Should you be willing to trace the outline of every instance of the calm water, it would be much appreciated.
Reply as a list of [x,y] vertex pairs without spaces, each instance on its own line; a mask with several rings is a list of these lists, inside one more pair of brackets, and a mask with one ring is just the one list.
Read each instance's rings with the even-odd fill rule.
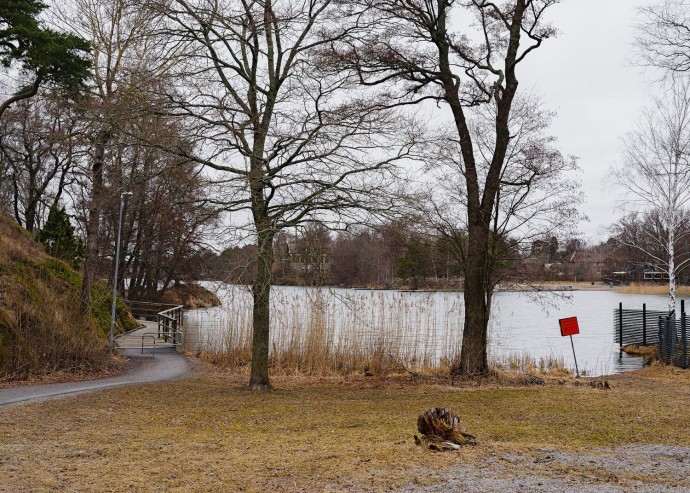
[[[666,296],[625,295],[610,291],[573,291],[575,292],[530,294],[503,291],[495,296],[489,335],[491,360],[501,360],[508,356],[529,354],[533,358],[563,358],[567,367],[575,369],[570,339],[560,336],[558,318],[577,316],[581,333],[573,337],[579,368],[589,375],[610,374],[641,367],[643,362],[641,357],[621,356],[613,340],[613,311],[621,301],[625,308],[641,308],[645,302],[648,309],[666,309]],[[275,287],[272,293],[272,345],[287,341],[312,321],[314,310],[306,307],[318,306],[321,321],[333,329],[335,339],[347,329],[373,337],[380,329],[394,333],[400,344],[413,348],[423,346],[426,352],[440,356],[448,353],[448,347],[458,346],[462,334],[463,310],[462,293],[431,293],[357,290],[330,288]],[[214,289],[223,302],[223,307],[187,312],[186,327],[196,326],[200,332],[198,340],[204,340],[206,344],[219,344],[229,325],[249,327],[251,319],[251,297],[247,287],[215,285]]]

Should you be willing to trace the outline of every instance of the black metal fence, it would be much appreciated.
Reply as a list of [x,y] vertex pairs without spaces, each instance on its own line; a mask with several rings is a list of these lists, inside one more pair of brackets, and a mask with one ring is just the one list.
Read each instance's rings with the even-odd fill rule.
[[663,311],[647,310],[645,303],[642,310],[632,309],[623,309],[621,302],[618,309],[614,310],[614,325],[615,329],[614,340],[621,347],[628,345],[639,345],[644,346],[653,345],[657,345],[659,340],[659,318],[668,316],[668,311]]
[[689,351],[687,328],[688,322],[688,318],[685,313],[681,313],[680,317],[675,316],[665,317],[660,321],[659,328],[659,357],[665,363],[670,364],[684,368],[688,368],[690,364],[688,357]]
[[614,310],[614,340],[622,348],[628,345],[657,346],[659,351],[659,357],[664,363],[671,364],[685,368],[690,367],[690,342],[688,338],[688,326],[690,322],[685,311],[684,300],[681,300],[681,313],[670,316],[668,311],[647,310],[644,304],[642,310],[624,309],[620,303],[618,309]]

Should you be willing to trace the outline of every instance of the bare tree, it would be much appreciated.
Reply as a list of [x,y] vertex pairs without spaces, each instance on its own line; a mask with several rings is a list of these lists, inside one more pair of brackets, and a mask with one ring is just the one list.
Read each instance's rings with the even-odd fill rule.
[[0,187],[2,196],[6,197],[8,206],[18,223],[31,232],[40,227],[50,207],[58,205],[66,186],[70,184],[73,178],[73,169],[77,160],[80,130],[74,110],[68,99],[54,94],[47,94],[17,102],[4,115],[3,132],[0,136],[0,160],[5,164],[0,174],[2,181]]
[[[488,371],[487,352],[487,334],[490,310],[492,263],[492,228],[508,162],[506,158],[511,140],[510,126],[513,104],[518,91],[518,66],[556,31],[544,22],[544,14],[559,0],[513,0],[499,3],[486,0],[459,2],[451,0],[385,0],[367,1],[343,2],[342,14],[361,27],[360,31],[334,45],[331,55],[341,66],[352,67],[364,85],[387,85],[396,102],[406,104],[434,101],[451,118],[464,192],[466,237],[467,243],[464,256],[465,276],[465,321],[460,363],[456,371],[463,374],[481,374]],[[495,109],[490,131],[492,146],[487,157],[488,167],[477,161],[478,142],[471,129],[469,118],[473,107],[492,105]]]
[[[576,158],[563,156],[556,146],[556,139],[546,133],[553,115],[543,109],[536,97],[516,97],[509,124],[510,137],[489,228],[491,237],[487,252],[487,276],[485,281],[489,310],[494,289],[509,271],[508,267],[522,260],[522,252],[543,238],[565,237],[571,234],[581,217],[576,207],[582,202],[582,195],[574,175],[578,170]],[[447,136],[437,141],[437,150],[431,170],[437,176],[437,185],[430,200],[433,205],[429,217],[458,264],[465,267],[468,251],[468,227],[462,213],[467,207],[467,191],[463,173],[463,164],[452,136]],[[470,121],[470,128],[475,144],[476,163],[481,176],[487,176],[495,146],[495,134],[491,131],[496,119],[496,107],[487,105],[475,113]]]
[[656,99],[652,108],[644,113],[635,131],[631,132],[624,140],[624,165],[612,171],[614,180],[626,193],[623,203],[626,208],[640,218],[642,225],[648,225],[640,233],[645,237],[643,242],[631,237],[621,236],[620,241],[632,240],[630,245],[641,250],[652,259],[657,266],[665,270],[669,277],[669,312],[674,313],[676,304],[676,275],[690,260],[686,259],[676,264],[676,250],[678,243],[687,241],[688,230],[685,228],[690,200],[690,82],[676,80],[665,99]]
[[643,64],[660,68],[665,72],[678,73],[684,73],[690,71],[690,3],[686,0],[660,0],[656,3],[640,9],[641,21],[638,25],[637,46],[637,55]]
[[160,15],[143,5],[125,0],[69,0],[60,5],[62,22],[73,31],[87,38],[92,47],[93,71],[90,83],[90,94],[81,107],[85,118],[89,124],[90,146],[90,158],[88,176],[90,178],[86,225],[86,257],[84,263],[82,291],[82,303],[87,306],[90,302],[91,286],[95,279],[99,256],[99,240],[104,204],[110,199],[113,204],[117,200],[107,197],[104,174],[108,161],[124,139],[126,125],[151,109],[151,105],[148,99],[148,91],[152,84],[164,84],[168,66],[175,62],[176,47],[167,43],[165,38],[154,36],[160,19]]
[[[177,88],[184,97],[171,96],[171,110],[189,120],[204,153],[192,156],[180,151],[181,155],[198,160],[216,172],[223,194],[216,198],[239,222],[243,210],[250,217],[251,233],[256,241],[257,272],[253,285],[253,340],[250,385],[253,389],[269,387],[269,307],[275,236],[282,230],[315,220],[344,219],[356,210],[389,208],[391,204],[373,200],[391,189],[390,172],[395,162],[408,154],[411,129],[392,119],[390,111],[363,95],[346,74],[321,75],[317,69],[316,50],[330,41],[317,36],[325,25],[336,26],[339,20],[332,17],[332,0],[254,0],[223,2],[208,0],[176,0],[162,5],[170,21],[171,34],[195,44],[196,54],[180,67],[182,84]],[[344,36],[343,26],[336,28],[336,36]],[[408,142],[397,145],[401,137]]]

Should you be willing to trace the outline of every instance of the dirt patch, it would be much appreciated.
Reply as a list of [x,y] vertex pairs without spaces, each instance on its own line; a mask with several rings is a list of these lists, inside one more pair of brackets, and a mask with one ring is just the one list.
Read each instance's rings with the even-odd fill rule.
[[537,492],[552,492],[621,493],[630,491],[653,492],[690,492],[690,447],[655,445],[632,445],[610,449],[596,449],[577,452],[566,452],[551,448],[544,448],[527,451],[489,454],[480,465],[460,464],[449,472],[424,477],[423,472],[410,484],[402,489],[401,493],[437,493],[452,491],[462,491],[468,493],[500,493],[508,491]]

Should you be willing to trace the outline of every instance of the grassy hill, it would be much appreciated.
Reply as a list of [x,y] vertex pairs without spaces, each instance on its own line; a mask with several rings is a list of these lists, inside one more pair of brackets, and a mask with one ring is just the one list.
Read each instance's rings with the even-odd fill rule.
[[[105,361],[110,315],[111,294],[106,286],[97,284],[92,291],[93,306],[90,313],[85,313],[80,306],[80,296],[81,277],[69,264],[47,255],[29,233],[4,214],[0,214],[0,379],[20,379],[62,370],[79,371],[98,369]],[[132,318],[124,304],[118,304],[118,332],[136,327],[137,322]]]

